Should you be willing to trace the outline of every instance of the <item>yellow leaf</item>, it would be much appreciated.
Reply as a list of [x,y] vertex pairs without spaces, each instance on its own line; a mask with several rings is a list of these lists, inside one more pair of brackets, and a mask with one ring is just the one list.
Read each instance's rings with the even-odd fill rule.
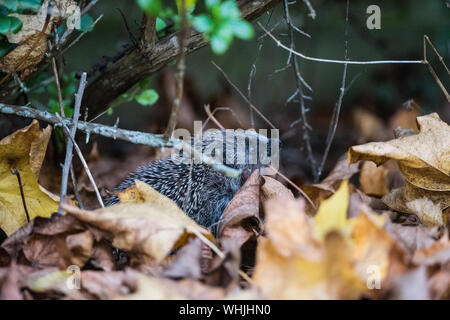
[[348,232],[347,213],[349,202],[349,192],[348,181],[344,180],[338,190],[329,198],[321,202],[317,213],[314,218],[314,233],[318,239],[323,240],[329,231],[340,231],[344,233]]
[[37,180],[51,132],[51,126],[41,131],[37,121],[33,121],[29,126],[18,131],[0,141],[0,226],[8,236],[13,233],[27,222],[25,211],[22,203],[22,199],[17,178],[17,177],[10,172],[15,169],[19,172],[20,176],[27,208],[31,219],[37,216],[48,217],[58,209],[58,202],[49,197],[40,187]]
[[358,299],[367,289],[364,283],[352,269],[351,258],[345,241],[339,233],[330,233],[325,239],[325,257],[320,260],[310,260],[298,255],[289,257],[280,254],[276,245],[269,239],[260,239],[257,251],[257,260],[253,280],[256,286],[270,299]]
[[[196,0],[185,0],[185,5],[187,14],[188,13],[192,13],[195,8],[196,4]],[[181,4],[182,6],[181,0],[176,0],[176,3],[179,14],[181,11]]]
[[389,254],[392,244],[392,240],[380,225],[378,225],[380,219],[375,217],[380,217],[385,218],[384,216],[374,215],[376,222],[367,214],[362,212],[359,216],[355,218],[351,236],[354,244],[353,249],[353,257],[356,263],[354,267],[356,271],[362,279],[367,279],[370,274],[370,269],[374,266],[376,267],[382,280],[386,275],[389,262]]

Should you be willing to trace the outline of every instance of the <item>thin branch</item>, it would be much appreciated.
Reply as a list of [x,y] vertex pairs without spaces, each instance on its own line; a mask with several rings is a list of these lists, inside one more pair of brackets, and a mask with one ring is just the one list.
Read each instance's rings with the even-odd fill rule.
[[67,139],[66,149],[66,153],[62,176],[61,190],[60,195],[60,202],[59,206],[58,213],[63,214],[62,205],[65,199],[67,192],[67,186],[69,173],[72,160],[73,144],[72,139],[74,139],[76,134],[78,120],[80,115],[80,111],[81,103],[86,83],[87,74],[84,72],[81,76],[79,87],[76,95],[74,108],[74,112],[71,131]]
[[104,203],[103,202],[98,188],[96,184],[92,174],[87,164],[81,151],[74,138],[71,134],[69,128],[64,124],[63,119],[58,115],[60,114],[56,114],[56,115],[60,121],[61,124],[67,137],[69,137],[74,147],[86,173],[93,187],[99,203],[102,208],[104,207]]
[[424,46],[423,51],[424,49],[424,60],[429,71],[444,94],[448,102],[450,103],[450,96],[448,92],[442,83],[431,65],[427,59],[426,42],[428,42],[432,48],[447,72],[450,76],[450,72],[444,61],[442,57],[432,43],[427,35],[424,35],[423,46]]
[[[153,47],[145,48],[136,48],[128,52],[122,57],[110,65],[95,79],[91,82],[87,88],[83,105],[83,110],[88,109],[90,119],[107,109],[112,101],[135,85],[135,84],[157,72],[179,57],[180,50],[177,39],[179,34],[174,33],[158,41]],[[242,18],[248,20],[254,20],[280,2],[280,0],[262,0],[258,1],[236,0],[242,14]],[[185,54],[187,55],[209,44],[203,34],[198,32],[192,28],[188,28],[185,43]]]
[[288,178],[271,165],[269,165],[269,168],[275,172],[279,177],[285,181],[293,187],[301,194],[305,197],[305,198],[311,205],[313,209],[316,209],[316,207],[314,203],[310,198],[304,191]]
[[27,222],[30,222],[30,217],[26,204],[23,188],[19,171],[16,169],[14,169],[10,172],[14,175],[16,175],[18,182],[21,196],[24,209],[26,214]]
[[177,120],[178,111],[182,102],[183,94],[184,79],[185,69],[185,40],[187,32],[186,5],[186,0],[181,0],[181,8],[180,12],[181,18],[181,29],[178,34],[179,54],[177,69],[176,82],[176,88],[175,97],[172,102],[171,111],[169,119],[166,130],[163,137],[167,140],[171,138],[174,130],[176,126]]
[[[178,140],[173,140],[165,141],[162,135],[148,133],[130,130],[121,129],[116,127],[82,121],[78,121],[77,130],[85,133],[87,137],[86,140],[89,140],[90,135],[93,134],[115,139],[126,141],[135,144],[140,144],[152,147],[173,147]],[[4,105],[0,103],[0,113],[9,114],[27,118],[36,119],[50,123],[56,126],[61,126],[60,120],[55,115],[48,112],[39,110],[25,106]],[[63,123],[67,126],[71,125],[72,120],[68,118],[64,118]]]
[[[191,152],[197,159],[201,159],[206,164],[230,177],[235,177],[239,175],[241,171],[216,162],[212,158],[200,155],[192,149],[188,143],[178,139],[171,139],[166,141],[162,135],[141,132],[137,131],[127,130],[95,123],[91,123],[82,121],[78,121],[77,126],[78,130],[86,133],[86,140],[88,141],[91,134],[95,134],[110,138],[122,140],[135,144],[140,144],[152,147],[173,147],[182,145],[187,152]],[[16,106],[0,104],[0,112],[6,114],[10,114],[23,117],[41,120],[55,125],[56,126],[61,126],[61,121],[58,117],[46,111],[42,111],[24,106]],[[65,118],[62,121],[67,127],[72,123],[71,119]]]
[[221,123],[216,119],[210,109],[210,105],[208,104],[209,105],[205,105],[204,108],[207,115],[208,116],[207,121],[210,120],[212,120],[216,125],[216,126],[222,130],[226,130],[225,129]]
[[74,194],[76,199],[78,203],[78,206],[82,209],[84,209],[84,205],[78,190],[78,186],[75,175],[73,167],[73,164],[70,168],[70,173],[73,186],[74,190]]
[[[310,163],[312,173],[314,177],[314,181],[318,179],[318,174],[316,165],[316,161],[314,157],[311,144],[311,140],[309,134],[310,127],[307,121],[306,114],[305,97],[303,89],[303,83],[312,91],[312,90],[303,79],[300,73],[296,57],[293,57],[289,57],[289,61],[293,72],[296,83],[296,90],[295,94],[290,98],[294,99],[296,96],[299,96],[300,109],[301,117],[300,117],[302,125],[303,133],[303,140],[306,146],[308,159]],[[283,0],[284,14],[284,18],[286,23],[288,27],[289,33],[290,43],[292,50],[295,50],[294,34],[294,30],[292,22],[290,17],[288,0]]]
[[59,74],[57,68],[56,61],[55,57],[52,57],[52,67],[54,75],[55,82],[57,90],[58,99],[60,110],[61,115],[65,118],[65,114],[63,100],[61,91],[61,87],[59,78]]
[[221,67],[220,68],[217,64],[212,61],[211,62],[222,74],[227,81],[239,94],[246,103],[262,118],[265,122],[271,126],[271,128],[275,129],[275,127],[262,112],[249,101],[249,100],[242,92],[231,80]]
[[288,47],[279,41],[275,36],[262,26],[261,22],[257,22],[261,29],[269,35],[274,41],[278,46],[289,52],[306,60],[319,62],[341,64],[367,65],[386,64],[423,64],[427,63],[423,60],[383,60],[363,61],[359,61],[351,60],[347,61],[345,60],[325,59],[307,56]]
[[438,56],[439,60],[444,67],[447,72],[448,75],[450,75],[450,71],[445,63],[445,62],[443,58],[439,53],[427,35],[424,35],[424,60],[428,62],[426,52],[426,45],[425,41],[428,42],[431,47],[437,56]]
[[[325,150],[323,155],[322,160],[318,169],[318,178],[320,179],[321,175],[322,175],[326,160],[337,129],[343,98],[346,91],[346,80],[348,64],[345,63],[342,78],[342,80],[339,97],[337,102],[335,105],[333,115],[330,124],[328,135],[327,137]],[[348,28],[349,6],[349,0],[347,0],[346,11],[346,23],[345,32],[344,55],[346,60],[348,60]]]
[[[236,120],[240,126],[242,128],[243,128],[243,124],[234,110],[228,107],[216,107],[211,113],[212,117],[213,116],[219,111],[227,111],[231,113],[232,115]],[[207,125],[210,119],[209,115],[208,117],[204,122],[202,128],[203,129],[205,129],[206,125]]]
[[314,20],[316,17],[316,13],[309,0],[303,0],[303,1],[308,8],[309,12],[308,16],[309,16]]

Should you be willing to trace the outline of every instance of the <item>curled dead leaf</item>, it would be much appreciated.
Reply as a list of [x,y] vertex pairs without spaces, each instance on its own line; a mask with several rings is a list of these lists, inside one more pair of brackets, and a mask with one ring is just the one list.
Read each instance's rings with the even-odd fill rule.
[[205,237],[213,241],[212,234],[189,218],[173,201],[159,193],[151,187],[143,182],[135,180],[135,185],[122,192],[133,194],[138,190],[139,197],[127,197],[134,200],[145,199],[145,203],[123,203],[92,211],[82,210],[65,204],[64,209],[79,220],[94,226],[113,235],[113,246],[128,251],[145,254],[160,262],[173,250],[185,245],[190,237]]
[[217,233],[220,238],[231,238],[238,242],[241,246],[243,244],[251,238],[259,234],[261,226],[261,222],[259,216],[260,186],[259,177],[259,171],[255,170],[240,189],[238,191],[225,209],[220,220]]

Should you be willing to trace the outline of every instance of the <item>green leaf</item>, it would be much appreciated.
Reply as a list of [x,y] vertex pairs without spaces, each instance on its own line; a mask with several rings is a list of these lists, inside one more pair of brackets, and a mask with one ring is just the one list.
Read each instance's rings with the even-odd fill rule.
[[55,99],[51,98],[48,103],[49,111],[54,114],[58,112],[58,113],[60,112],[59,105],[58,101]]
[[10,31],[11,32],[15,33],[19,32],[22,27],[22,21],[19,19],[15,17],[9,17],[11,22]]
[[234,31],[231,24],[229,23],[225,23],[221,25],[217,31],[216,34],[229,43],[231,43],[231,42],[233,38]]
[[196,30],[200,32],[208,33],[212,32],[212,31],[214,27],[214,23],[212,19],[206,15],[199,15],[194,18],[194,20],[193,25]]
[[20,0],[19,7],[19,9],[24,10],[29,10],[36,11],[40,8],[42,1],[43,0]]
[[252,26],[249,22],[242,20],[238,20],[240,21],[234,21],[230,23],[231,27],[233,30],[235,36],[241,39],[247,40],[251,39],[254,35],[254,31]]
[[1,17],[0,15],[0,34],[5,34],[9,32],[11,25],[11,21],[8,16],[6,16],[2,15]]
[[147,13],[151,15],[156,16],[159,14],[162,9],[162,7],[161,0],[138,0],[138,3],[143,10]]
[[[196,0],[185,0],[186,12],[188,14],[192,13],[194,11],[196,4]],[[176,0],[176,4],[179,14],[181,13],[181,0]]]
[[80,26],[79,30],[83,31],[84,32],[89,32],[93,30],[94,26],[94,22],[93,18],[89,15],[88,14],[84,14],[81,18],[80,22]]
[[240,17],[240,12],[238,7],[235,1],[233,0],[228,0],[224,2],[223,2],[220,7],[220,17],[223,19],[229,19],[233,20],[241,18]]
[[216,34],[214,34],[211,39],[211,47],[214,53],[218,55],[220,55],[226,52],[230,44],[230,41],[228,41],[220,36]]
[[211,8],[220,4],[220,0],[205,0],[205,4],[208,9],[212,9]]
[[150,82],[150,78],[145,78],[147,79],[142,80],[139,82],[138,83],[139,87],[143,90],[147,88],[148,87]]
[[2,1],[4,6],[10,10],[14,12],[16,12],[18,8],[18,0],[6,0]]
[[159,95],[158,94],[155,90],[151,89],[148,89],[143,91],[137,96],[136,97],[136,101],[140,104],[145,106],[149,106],[154,104],[159,99]]
[[167,25],[165,21],[162,19],[158,17],[156,19],[156,31],[160,31],[164,29]]

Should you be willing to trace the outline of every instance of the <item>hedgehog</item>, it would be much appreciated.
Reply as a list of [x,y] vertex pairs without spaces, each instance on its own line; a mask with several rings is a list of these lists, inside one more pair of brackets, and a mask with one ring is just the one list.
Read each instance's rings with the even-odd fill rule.
[[[240,174],[234,177],[229,177],[222,172],[205,163],[181,163],[172,157],[165,158],[147,164],[139,168],[115,188],[116,193],[122,191],[133,185],[135,180],[139,180],[148,184],[156,190],[171,199],[191,218],[199,224],[212,230],[214,234],[224,210],[235,194],[254,170],[264,166],[258,155],[256,161],[250,161],[252,152],[259,152],[263,140],[269,153],[272,143],[268,143],[269,139],[256,133],[252,130],[231,130],[234,134],[230,140],[228,130],[209,130],[202,134],[201,144],[203,152],[214,143],[223,144],[223,157],[225,165],[238,170]],[[106,205],[112,205],[119,202],[117,195],[113,195],[106,201]],[[237,150],[245,150],[244,160],[237,157]],[[225,162],[227,152],[232,152],[232,161]],[[244,149],[238,149],[238,143],[245,143]],[[255,145],[250,142],[251,137],[257,137]],[[195,139],[191,139],[191,145],[193,148]],[[210,156],[216,156],[213,151]]]

